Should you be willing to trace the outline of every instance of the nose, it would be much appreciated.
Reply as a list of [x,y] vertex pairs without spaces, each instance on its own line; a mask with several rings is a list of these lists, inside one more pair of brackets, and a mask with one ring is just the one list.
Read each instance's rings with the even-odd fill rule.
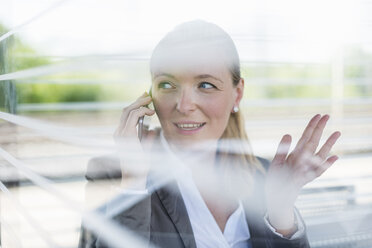
[[177,111],[183,114],[187,114],[195,110],[196,106],[195,101],[195,97],[193,92],[192,89],[182,89],[177,100],[177,104],[176,107]]

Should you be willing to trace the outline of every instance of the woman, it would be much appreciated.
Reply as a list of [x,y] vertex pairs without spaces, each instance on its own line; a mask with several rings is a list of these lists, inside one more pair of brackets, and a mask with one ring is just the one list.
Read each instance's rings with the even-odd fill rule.
[[[164,170],[156,170],[145,161],[141,161],[142,166],[138,170],[138,160],[131,160],[128,155],[134,151],[141,154],[140,158],[148,157],[148,151],[159,145],[149,145],[151,140],[160,142],[160,147],[178,163],[176,174],[181,175],[158,186],[152,191],[143,193],[143,198],[130,208],[118,212],[113,218],[122,225],[138,234],[151,244],[160,247],[308,247],[304,223],[294,207],[294,203],[302,187],[320,175],[337,160],[337,156],[328,157],[329,152],[340,135],[339,131],[333,133],[322,147],[316,152],[324,128],[329,117],[317,115],[312,118],[293,151],[288,155],[292,137],[286,134],[280,142],[277,153],[271,163],[266,160],[254,157],[250,151],[239,106],[244,90],[244,81],[240,75],[239,57],[234,44],[229,35],[218,26],[202,21],[192,21],[180,25],[162,39],[153,52],[150,64],[152,79],[152,97],[147,94],[143,95],[132,104],[124,109],[116,135],[120,152],[123,176],[129,173],[143,178],[142,184],[137,185],[138,189],[148,188],[157,183],[159,171],[164,174]],[[147,131],[142,142],[137,137],[136,127],[140,117],[157,113],[161,126],[161,132]],[[105,247],[107,243],[99,234],[93,234],[84,229],[80,247]],[[146,106],[152,101],[155,111]]]

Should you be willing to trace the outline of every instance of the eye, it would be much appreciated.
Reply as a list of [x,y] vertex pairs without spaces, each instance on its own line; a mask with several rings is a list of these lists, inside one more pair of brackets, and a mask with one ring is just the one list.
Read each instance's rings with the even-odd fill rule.
[[208,82],[201,82],[199,85],[199,87],[203,89],[208,89],[215,88],[217,87],[212,84]]
[[158,88],[163,89],[170,89],[174,87],[168,82],[162,82],[158,84]]

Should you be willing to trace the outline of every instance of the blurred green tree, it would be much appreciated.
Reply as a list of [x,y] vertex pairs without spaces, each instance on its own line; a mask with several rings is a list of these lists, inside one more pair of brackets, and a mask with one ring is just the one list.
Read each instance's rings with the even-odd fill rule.
[[[14,84],[11,80],[2,80],[0,83],[0,110],[5,111],[12,113],[16,113],[16,90]],[[12,44],[13,37],[8,38],[10,39],[6,39],[0,42],[0,75],[8,73],[10,71],[9,67],[9,63],[10,59],[8,47]],[[0,34],[2,35],[8,32],[6,28],[0,25]]]

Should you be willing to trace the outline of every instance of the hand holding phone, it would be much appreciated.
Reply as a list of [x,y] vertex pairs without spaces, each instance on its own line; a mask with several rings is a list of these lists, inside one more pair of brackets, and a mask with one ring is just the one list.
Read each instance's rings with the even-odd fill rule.
[[[144,177],[147,173],[149,165],[143,150],[146,149],[147,141],[145,145],[139,141],[137,136],[146,137],[146,141],[148,140],[150,132],[144,129],[146,128],[145,117],[140,123],[139,120],[144,116],[150,116],[155,114],[155,110],[145,107],[151,104],[152,98],[146,92],[131,104],[127,106],[123,109],[119,124],[114,134],[114,137],[124,179],[126,175],[131,175],[137,177]],[[139,134],[137,129],[141,130]]]
[[[119,124],[114,134],[115,139],[125,140],[130,139],[137,138],[138,134],[138,126],[139,120],[144,116],[150,116],[156,113],[155,111],[146,107],[150,104],[152,100],[149,94],[145,93],[141,96],[134,102],[123,109]],[[144,123],[142,122],[141,126],[142,134],[143,134]]]
[[[150,121],[148,119],[151,117],[147,116],[141,116],[138,121],[138,137],[141,142],[144,131],[145,127],[147,130],[149,127]],[[151,109],[153,109],[152,102],[149,104],[144,106]],[[149,95],[151,97],[152,97],[152,93],[151,88],[150,86]],[[147,122],[146,120],[147,118]]]

